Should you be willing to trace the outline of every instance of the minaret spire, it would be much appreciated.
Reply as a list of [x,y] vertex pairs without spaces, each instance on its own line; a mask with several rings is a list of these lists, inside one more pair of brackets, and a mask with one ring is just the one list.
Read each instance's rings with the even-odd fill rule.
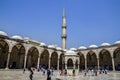
[[66,17],[65,8],[63,8],[63,12],[62,21],[62,38],[61,36],[62,40],[62,49],[66,49],[66,37],[67,39],[66,30]]
[[65,12],[65,8],[63,8],[63,16],[66,16]]

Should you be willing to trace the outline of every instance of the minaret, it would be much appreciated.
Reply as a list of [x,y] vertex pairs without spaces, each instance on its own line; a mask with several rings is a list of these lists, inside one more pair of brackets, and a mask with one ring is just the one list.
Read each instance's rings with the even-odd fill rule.
[[67,39],[66,30],[66,18],[65,9],[63,9],[62,24],[62,37],[61,35],[62,41],[62,49],[66,49],[66,37]]

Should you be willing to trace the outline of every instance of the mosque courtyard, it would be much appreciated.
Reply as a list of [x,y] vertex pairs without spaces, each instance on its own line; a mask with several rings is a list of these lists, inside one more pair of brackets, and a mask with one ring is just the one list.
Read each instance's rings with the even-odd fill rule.
[[[56,74],[58,73],[56,70],[53,76],[51,76],[52,80],[58,80],[55,78],[60,78],[60,80],[120,80],[120,72],[108,72],[108,74],[98,74],[98,76],[93,76],[89,75],[85,76],[81,73],[77,76],[61,76]],[[23,71],[21,70],[0,70],[0,80],[29,80],[29,71],[26,71],[23,75]],[[33,76],[33,80],[46,80],[47,76],[42,74],[42,72],[39,72],[35,71]]]

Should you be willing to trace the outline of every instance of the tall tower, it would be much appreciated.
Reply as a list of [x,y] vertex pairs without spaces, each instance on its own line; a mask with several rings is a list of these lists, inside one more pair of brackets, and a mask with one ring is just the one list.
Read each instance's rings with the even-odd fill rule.
[[67,39],[66,30],[66,16],[65,9],[63,9],[62,24],[62,34],[61,39],[62,37],[62,49],[66,49],[66,37]]

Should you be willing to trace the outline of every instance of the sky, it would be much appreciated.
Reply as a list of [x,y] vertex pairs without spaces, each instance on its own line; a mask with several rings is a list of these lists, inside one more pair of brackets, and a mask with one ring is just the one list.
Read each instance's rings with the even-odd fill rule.
[[103,42],[107,42],[111,44],[114,44],[114,42],[120,40],[120,0],[0,0],[0,30],[5,32],[7,33],[9,37],[11,37],[15,35],[19,35],[23,37],[28,37],[32,39],[36,40],[40,42],[43,42],[48,45],[52,45],[53,44],[58,46],[61,47],[62,17],[62,11],[64,7],[66,11],[67,29],[67,49],[72,48],[79,48],[80,46],[84,46],[88,47],[93,44],[100,46]]

